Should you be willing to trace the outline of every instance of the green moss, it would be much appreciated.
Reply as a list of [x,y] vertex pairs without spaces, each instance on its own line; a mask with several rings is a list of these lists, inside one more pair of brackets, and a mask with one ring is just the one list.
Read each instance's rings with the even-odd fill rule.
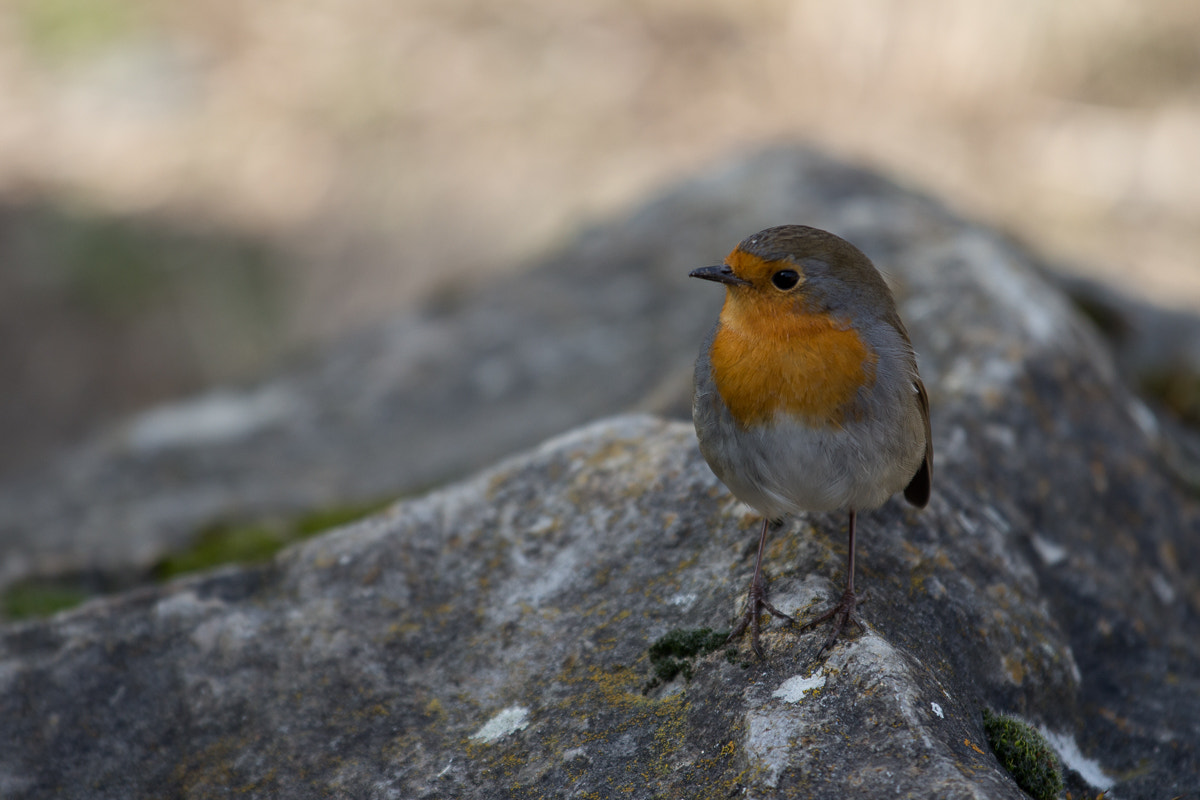
[[167,556],[155,567],[155,578],[166,580],[179,575],[232,563],[253,563],[267,560],[288,542],[286,534],[274,527],[265,525],[231,525],[217,524],[202,531],[188,549]]
[[707,627],[695,629],[675,629],[656,640],[649,648],[648,652],[655,677],[648,688],[669,681],[682,674],[686,680],[690,680],[694,673],[691,659],[711,653],[721,647],[728,637],[729,631],[714,631]]
[[0,608],[5,619],[10,620],[17,620],[42,617],[76,606],[90,597],[91,593],[70,583],[50,580],[32,579],[19,582],[9,587],[0,597]]
[[1061,767],[1057,756],[1041,734],[1031,726],[1010,715],[993,713],[984,708],[983,715],[983,727],[989,743],[1000,762],[1012,776],[1020,788],[1037,800],[1053,800],[1062,793],[1064,786]]
[[296,519],[293,525],[295,535],[299,538],[306,538],[334,528],[354,522],[383,510],[396,501],[392,497],[388,499],[357,504],[352,504],[316,510]]
[[652,660],[670,657],[688,658],[705,655],[718,649],[728,637],[729,631],[714,631],[705,627],[696,629],[674,629],[657,640],[649,647],[649,655]]
[[[190,547],[165,557],[152,570],[152,578],[163,582],[180,575],[228,564],[251,564],[268,560],[283,547],[333,528],[364,518],[391,504],[395,500],[388,500],[319,509],[288,520],[261,521],[243,524],[214,524],[198,533]],[[0,620],[11,621],[44,617],[75,606],[92,597],[138,585],[148,579],[146,575],[126,576],[74,574],[49,578],[32,578],[13,584],[0,595]]]
[[160,580],[167,580],[179,575],[227,564],[248,564],[266,561],[285,546],[370,515],[391,504],[394,500],[389,500],[319,509],[289,520],[267,520],[243,524],[215,524],[199,533],[189,548],[164,558],[154,569],[155,577]]
[[665,658],[653,662],[655,677],[661,682],[667,682],[674,679],[678,675],[682,673],[686,680],[690,680],[693,676],[694,672],[689,662],[670,658]]

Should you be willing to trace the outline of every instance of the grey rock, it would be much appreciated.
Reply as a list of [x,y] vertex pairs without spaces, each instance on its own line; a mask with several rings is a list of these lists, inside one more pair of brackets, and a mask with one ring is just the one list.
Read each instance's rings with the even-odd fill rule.
[[1141,382],[1149,375],[1179,369],[1200,375],[1200,315],[1189,311],[1165,309],[1126,294],[1107,284],[1042,267],[1046,276],[1059,287],[1089,316],[1095,321],[1113,353],[1117,364],[1133,383]]
[[[378,375],[445,375],[413,354],[443,352],[441,339],[378,338],[369,358],[312,365],[311,385],[350,384],[340,396],[363,406],[333,407],[294,374],[212,403],[187,426],[161,423],[126,438],[123,451],[96,448],[94,469],[140,452],[147,472],[116,470],[125,500],[104,512],[118,532],[156,498],[158,526],[177,518],[175,498],[192,514],[221,507],[215,496],[266,493],[274,449],[297,419],[332,420],[394,405],[396,418],[378,417],[378,439],[395,444],[389,423],[411,432],[406,458],[461,469],[480,453],[465,443],[472,431],[497,450],[617,402],[680,404],[687,365],[720,299],[686,287],[687,269],[716,260],[747,231],[790,220],[826,227],[859,244],[892,279],[931,395],[936,458],[934,499],[923,513],[894,502],[861,519],[859,562],[867,630],[816,659],[823,632],[802,634],[773,622],[765,633],[766,661],[720,650],[694,660],[690,672],[655,686],[647,646],[671,629],[727,626],[739,610],[754,558],[755,518],[727,494],[700,459],[689,424],[628,415],[572,432],[482,473],[286,551],[262,568],[232,568],[93,602],[48,620],[0,628],[0,796],[17,798],[209,796],[308,797],[1023,797],[983,741],[982,708],[1016,713],[1045,729],[1065,761],[1073,797],[1200,798],[1200,504],[1164,462],[1163,427],[1126,389],[1094,332],[1014,246],[881,179],[804,152],[778,150],[701,179],[568,249],[575,278],[527,284],[544,331],[494,345],[501,366],[404,393]],[[844,518],[809,514],[774,536],[767,561],[774,603],[804,616],[833,600],[844,573]],[[308,504],[358,471],[377,487],[434,477],[428,466],[390,467],[364,432],[318,470],[320,449],[293,442],[295,489],[291,502]],[[394,330],[430,331],[480,349],[506,329],[508,285],[480,299],[465,334],[441,317],[397,324]],[[442,440],[418,422],[470,385],[484,408]],[[559,416],[518,423],[517,398],[558,391]],[[242,474],[221,459],[243,448]],[[237,403],[249,403],[253,425],[238,422]],[[617,316],[632,303],[643,321]]]
[[1163,309],[1133,297],[1110,286],[1046,268],[1044,273],[1057,285],[1097,324],[1126,383],[1140,388],[1149,401],[1161,407],[1158,422],[1162,432],[1163,456],[1181,481],[1200,492],[1200,380],[1200,315],[1187,311]]
[[[727,624],[737,610],[749,574],[755,530],[751,515],[722,489],[698,454],[690,425],[644,417],[616,418],[562,437],[468,480],[285,552],[266,568],[223,571],[90,604],[46,622],[9,626],[0,639],[0,788],[6,797],[431,797],[1023,797],[988,749],[980,727],[983,706],[1016,710],[1048,729],[1075,769],[1078,789],[1122,798],[1193,796],[1197,761],[1196,626],[1181,597],[1167,607],[1152,585],[1162,566],[1121,549],[1121,539],[1142,534],[1116,524],[1096,526],[1086,505],[1075,502],[1048,527],[1030,516],[1047,501],[1026,496],[1012,476],[983,488],[997,419],[958,419],[949,400],[940,416],[943,443],[964,435],[980,448],[946,449],[943,488],[928,511],[916,515],[894,502],[866,519],[862,559],[868,629],[814,662],[823,635],[770,626],[765,661],[717,652],[696,661],[693,678],[652,687],[647,645],[672,628]],[[834,598],[843,565],[842,534],[837,516],[813,515],[777,535],[770,553],[773,599],[788,609],[811,609]],[[1136,493],[1096,492],[1093,471],[1071,472],[1074,449],[1036,446],[1027,408],[1002,416],[1057,479],[1058,493],[1115,513]],[[1063,555],[1049,568],[1036,536],[1051,537]],[[1134,448],[1142,435],[1127,419],[1115,435]],[[1101,413],[1118,422],[1125,411],[1110,400]],[[1157,514],[1166,534],[1178,511]],[[1141,478],[1163,493],[1160,475]]]

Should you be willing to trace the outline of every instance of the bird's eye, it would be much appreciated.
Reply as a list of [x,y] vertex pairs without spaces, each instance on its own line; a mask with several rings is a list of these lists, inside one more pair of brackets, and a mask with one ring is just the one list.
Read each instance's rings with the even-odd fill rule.
[[796,271],[788,269],[775,272],[771,277],[771,281],[774,286],[779,289],[785,291],[789,290],[795,287],[799,281],[800,276]]

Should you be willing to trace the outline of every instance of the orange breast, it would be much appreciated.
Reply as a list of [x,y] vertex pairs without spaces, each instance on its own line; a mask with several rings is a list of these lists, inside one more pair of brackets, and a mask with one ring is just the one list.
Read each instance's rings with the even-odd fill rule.
[[728,296],[710,353],[717,390],[737,422],[744,426],[771,424],[780,411],[801,418],[814,427],[839,427],[845,422],[860,388],[874,382],[876,356],[855,332],[828,315],[802,313],[790,307],[782,310],[777,303],[739,302]]

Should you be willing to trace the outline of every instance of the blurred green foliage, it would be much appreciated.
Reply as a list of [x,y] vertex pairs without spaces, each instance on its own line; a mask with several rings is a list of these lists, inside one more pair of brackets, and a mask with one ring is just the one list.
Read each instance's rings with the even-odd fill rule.
[[162,223],[76,213],[56,208],[27,215],[23,221],[25,245],[17,255],[43,272],[43,280],[54,283],[82,310],[118,319],[141,313],[164,301],[176,306],[199,303],[233,306],[229,310],[248,319],[278,315],[277,256],[260,242],[168,227]]
[[34,52],[47,61],[57,62],[88,55],[110,47],[129,38],[145,25],[145,9],[141,4],[132,0],[22,0],[15,6],[16,18],[26,41]]

